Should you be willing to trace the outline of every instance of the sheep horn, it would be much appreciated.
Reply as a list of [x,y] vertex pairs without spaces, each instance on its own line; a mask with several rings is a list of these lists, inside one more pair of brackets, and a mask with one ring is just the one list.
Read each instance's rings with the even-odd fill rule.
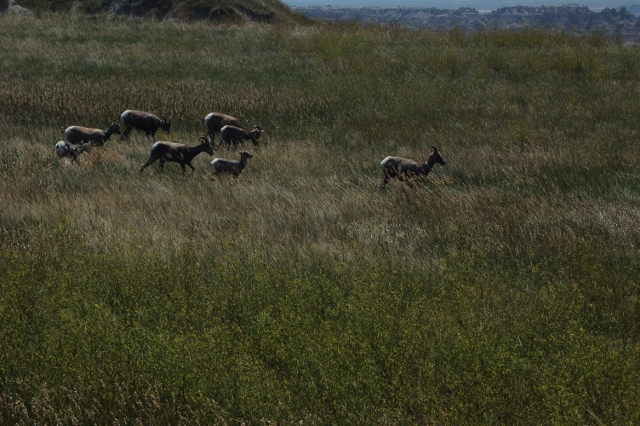
[[438,149],[434,146],[432,144],[431,148],[432,147],[435,153],[438,153]]

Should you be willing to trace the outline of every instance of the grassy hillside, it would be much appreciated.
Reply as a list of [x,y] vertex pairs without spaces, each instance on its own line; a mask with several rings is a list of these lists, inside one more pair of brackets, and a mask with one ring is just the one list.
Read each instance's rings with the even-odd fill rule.
[[[309,27],[166,25],[144,20],[130,22],[48,16],[41,19],[2,18],[0,40],[0,269],[0,424],[96,423],[145,424],[293,424],[636,424],[640,422],[639,154],[637,119],[640,112],[640,50],[590,38],[541,32],[433,33],[372,26],[317,24]],[[174,129],[157,137],[195,145],[204,131],[202,119],[209,111],[225,112],[266,129],[261,146],[244,146],[255,154],[240,178],[209,179],[207,155],[196,157],[194,175],[183,176],[178,166],[168,163],[161,175],[151,168],[139,173],[152,144],[138,132],[128,142],[116,138],[80,157],[80,166],[57,158],[53,147],[69,124],[105,128],[129,107],[169,116]],[[389,154],[425,159],[435,144],[448,162],[414,190],[395,181],[382,191],[378,162]],[[239,153],[216,148],[216,156],[239,158]]]
[[182,22],[208,21],[214,23],[232,23],[239,24],[247,22],[304,24],[310,20],[299,13],[295,13],[284,3],[279,0],[54,0],[21,0],[20,5],[25,7],[39,15],[53,12],[65,14],[69,13],[93,17],[113,18],[122,16]]

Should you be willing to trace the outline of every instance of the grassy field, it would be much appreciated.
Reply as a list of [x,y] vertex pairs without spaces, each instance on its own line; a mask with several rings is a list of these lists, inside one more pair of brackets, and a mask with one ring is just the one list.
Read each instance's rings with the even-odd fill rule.
[[[0,424],[431,424],[435,425],[496,424],[630,425],[640,423],[640,210],[640,49],[607,42],[604,38],[542,32],[439,33],[360,25],[258,26],[163,25],[154,22],[44,15],[38,19],[0,18],[0,401]],[[157,138],[195,145],[204,132],[203,116],[219,110],[266,129],[260,146],[244,145],[254,155],[241,177],[211,180],[207,154],[195,158],[196,173],[184,176],[176,164],[139,173],[152,145],[141,132],[124,142],[117,137],[81,156],[79,165],[57,158],[53,147],[69,124],[105,128],[126,109],[145,109],[171,118],[173,129]],[[435,144],[447,162],[415,189],[393,181],[382,191],[378,163],[389,154],[426,160]],[[216,148],[215,156],[239,159],[238,152]]]

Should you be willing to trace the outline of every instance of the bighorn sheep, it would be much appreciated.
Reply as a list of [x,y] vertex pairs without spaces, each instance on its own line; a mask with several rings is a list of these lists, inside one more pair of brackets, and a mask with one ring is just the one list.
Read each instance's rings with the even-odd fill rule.
[[146,132],[147,139],[150,135],[155,143],[155,135],[158,129],[162,129],[168,133],[170,132],[171,122],[163,116],[158,117],[152,113],[134,110],[125,110],[120,117],[120,121],[124,127],[123,139],[127,139],[132,128]]
[[221,113],[216,112],[212,112],[207,115],[203,120],[205,126],[209,135],[213,138],[215,138],[215,134],[218,134],[225,125],[230,125],[241,128],[246,128],[237,118]]
[[259,144],[258,140],[260,137],[263,131],[259,126],[254,126],[253,130],[249,130],[231,125],[227,125],[221,128],[220,134],[222,143],[229,146],[232,141],[234,145],[234,149],[237,147],[238,143],[242,143],[246,140],[251,140],[255,146]]
[[228,173],[232,174],[237,178],[246,166],[246,161],[254,156],[250,153],[245,151],[240,152],[241,157],[241,161],[227,160],[229,159],[216,158],[211,161],[210,165],[213,170],[212,175],[214,176],[220,173]]
[[161,141],[154,143],[150,151],[150,158],[145,164],[141,166],[140,172],[157,160],[160,160],[158,171],[162,171],[165,162],[175,162],[180,163],[183,173],[187,172],[184,165],[188,165],[195,173],[195,169],[191,163],[194,157],[203,152],[213,155],[213,150],[210,137],[200,137],[201,144],[194,146],[190,146],[180,143]]
[[71,157],[71,162],[78,162],[78,156],[83,152],[88,151],[89,148],[88,145],[76,145],[68,142],[62,141],[58,141],[55,147],[58,157],[62,158],[67,157]]
[[379,166],[385,177],[381,185],[381,188],[387,184],[391,178],[395,178],[401,181],[407,182],[412,187],[412,181],[423,180],[430,172],[436,163],[441,164],[443,167],[446,163],[436,147],[432,145],[433,151],[427,162],[423,163],[414,160],[398,157],[389,156],[382,160]]
[[78,145],[79,144],[90,143],[102,146],[110,137],[113,133],[121,134],[119,126],[116,122],[112,122],[107,130],[104,130],[83,127],[79,126],[71,126],[61,132],[64,136],[65,141],[69,143]]

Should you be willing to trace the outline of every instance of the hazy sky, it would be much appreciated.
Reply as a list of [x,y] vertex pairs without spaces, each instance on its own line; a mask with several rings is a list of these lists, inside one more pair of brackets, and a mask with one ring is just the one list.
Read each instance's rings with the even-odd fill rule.
[[463,7],[469,7],[481,10],[491,10],[503,7],[519,5],[530,6],[538,6],[544,4],[567,4],[572,3],[586,6],[595,11],[598,11],[606,7],[614,8],[618,9],[621,5],[625,4],[624,0],[597,0],[546,2],[538,0],[446,0],[349,0],[284,0],[285,3],[291,6],[324,6],[329,5],[335,7],[354,7],[369,6],[392,7],[400,6],[411,7],[423,7],[428,8],[432,7],[450,9],[457,9]]

